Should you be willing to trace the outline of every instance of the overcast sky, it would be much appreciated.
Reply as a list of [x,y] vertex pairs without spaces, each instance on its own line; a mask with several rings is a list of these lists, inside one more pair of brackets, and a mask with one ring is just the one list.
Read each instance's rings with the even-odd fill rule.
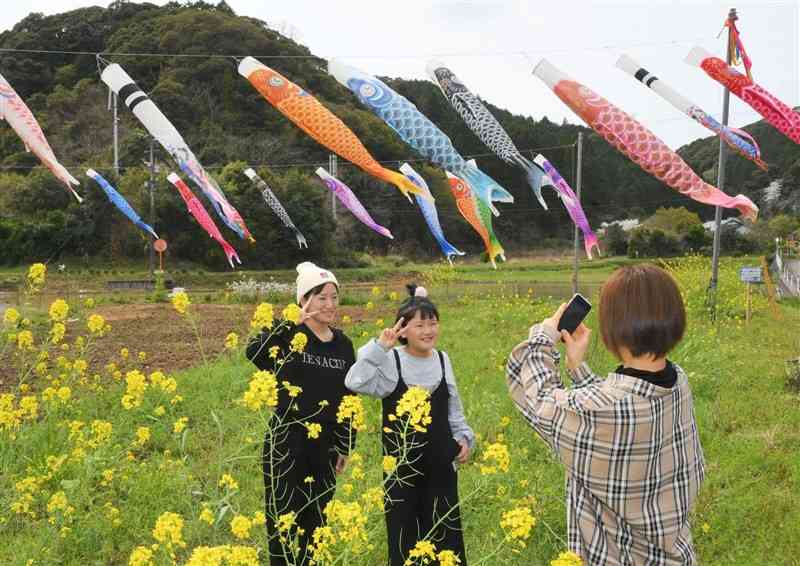
[[[426,79],[425,65],[432,56],[446,63],[473,91],[492,103],[520,114],[557,121],[581,122],[530,70],[543,57],[628,112],[675,148],[709,133],[636,81],[613,66],[619,54],[626,53],[709,113],[720,119],[722,88],[699,69],[682,62],[692,45],[699,45],[724,58],[725,34],[716,39],[731,4],[712,0],[702,2],[646,1],[615,2],[459,0],[345,1],[294,0],[287,1],[227,0],[236,13],[255,17],[290,35],[321,57],[340,57],[350,64],[375,75]],[[743,42],[753,62],[755,80],[791,106],[800,106],[800,2],[762,2],[736,3]],[[14,2],[6,0],[0,13],[0,30],[7,30],[31,11],[53,14],[99,3],[81,0],[41,0]],[[732,99],[730,124],[741,127],[760,117],[740,100]]]

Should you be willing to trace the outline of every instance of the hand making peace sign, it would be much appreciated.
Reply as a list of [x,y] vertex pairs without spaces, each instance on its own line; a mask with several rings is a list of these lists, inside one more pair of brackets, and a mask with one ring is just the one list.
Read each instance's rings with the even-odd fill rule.
[[304,324],[308,320],[312,318],[318,313],[318,311],[312,312],[307,312],[311,304],[311,299],[309,298],[301,308],[300,311],[300,318],[298,324]]
[[400,318],[392,328],[387,328],[382,331],[378,339],[378,343],[385,349],[388,350],[394,347],[400,337],[404,337],[408,327],[403,327],[404,318]]

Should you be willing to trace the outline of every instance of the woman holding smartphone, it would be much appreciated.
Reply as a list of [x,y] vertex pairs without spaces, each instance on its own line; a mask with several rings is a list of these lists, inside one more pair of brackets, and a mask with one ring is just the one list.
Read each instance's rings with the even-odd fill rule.
[[[682,339],[687,319],[678,286],[669,274],[654,265],[637,265],[618,269],[601,289],[599,316],[603,344],[622,363],[604,379],[594,374],[584,360],[592,332],[582,323],[571,333],[557,328],[568,305],[563,304],[553,315],[530,329],[529,337],[511,352],[506,369],[509,391],[520,412],[564,464],[567,474],[567,520],[569,549],[579,555],[586,564],[667,565],[697,564],[688,517],[704,477],[704,459],[694,415],[692,394],[685,371],[665,357]],[[574,386],[566,389],[559,375],[560,356],[555,345],[561,340],[565,344],[568,370]]]

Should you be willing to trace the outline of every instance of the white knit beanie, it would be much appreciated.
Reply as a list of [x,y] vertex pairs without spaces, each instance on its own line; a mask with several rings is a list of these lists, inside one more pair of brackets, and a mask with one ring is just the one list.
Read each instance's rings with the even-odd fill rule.
[[312,262],[304,262],[297,265],[296,269],[298,273],[296,281],[296,296],[297,304],[299,305],[302,297],[311,290],[320,285],[327,283],[333,283],[338,289],[339,285],[337,280],[333,273],[318,266]]

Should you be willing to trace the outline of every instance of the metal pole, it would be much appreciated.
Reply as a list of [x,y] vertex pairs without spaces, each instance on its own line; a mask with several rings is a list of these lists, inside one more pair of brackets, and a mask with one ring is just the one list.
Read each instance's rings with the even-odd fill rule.
[[[581,197],[582,171],[583,133],[579,131],[578,135],[577,146],[576,183],[576,194],[579,204]],[[573,274],[572,280],[573,294],[578,293],[578,273],[579,265],[580,243],[579,241],[580,233],[576,224],[574,230],[574,251]]]
[[116,176],[119,177],[119,158],[118,135],[118,126],[119,122],[118,113],[118,99],[117,94],[112,92],[113,108],[113,142],[114,164],[114,168]]
[[[155,227],[155,212],[154,199],[155,177],[155,162],[154,158],[155,140],[151,137],[150,144],[149,155],[150,159],[149,163],[150,169],[149,194],[150,198],[150,225]],[[149,268],[150,276],[153,276],[155,261],[155,252],[153,242],[150,240],[149,253]]]
[[[712,320],[716,320],[717,294],[720,248],[721,224],[722,210],[718,205],[715,209],[715,224],[712,259],[712,273],[709,285],[709,301]],[[721,136],[719,142],[717,187],[720,191],[724,191],[726,172],[727,147]],[[723,98],[722,125],[727,125],[729,117],[730,90],[725,87]],[[729,27],[726,60],[729,66],[732,61],[732,55],[730,47],[731,30]],[[731,7],[728,16],[729,21],[738,21],[736,9]]]

